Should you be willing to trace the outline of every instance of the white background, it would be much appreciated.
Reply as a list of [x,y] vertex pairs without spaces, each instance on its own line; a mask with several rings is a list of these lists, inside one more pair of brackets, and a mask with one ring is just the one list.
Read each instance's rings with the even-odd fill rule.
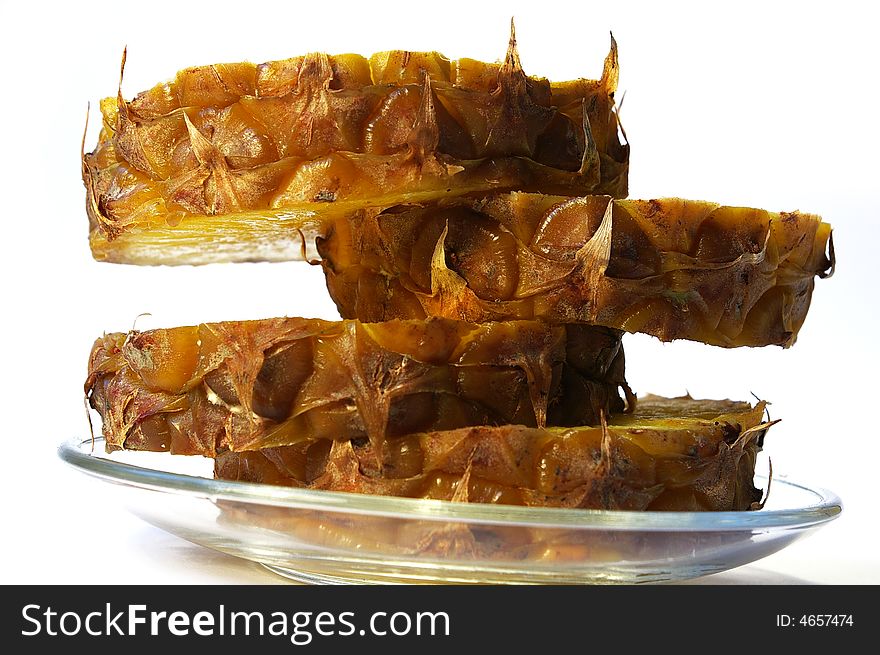
[[[688,343],[663,344],[649,337],[627,337],[628,378],[637,391],[748,399],[751,392],[773,401],[773,416],[783,419],[764,444],[778,474],[832,489],[845,500],[844,516],[812,537],[758,563],[714,578],[718,582],[880,583],[877,518],[880,417],[876,409],[878,266],[880,262],[877,71],[880,55],[870,3],[737,3],[724,10],[713,3],[553,2],[266,3],[244,0],[235,5],[219,2],[0,3],[2,186],[2,396],[4,407],[0,583],[276,582],[275,578],[252,565],[196,547],[161,532],[107,504],[112,488],[65,468],[54,455],[58,442],[88,434],[81,391],[90,345],[104,331],[128,330],[137,316],[139,329],[205,321],[292,315],[335,317],[319,268],[297,263],[147,269],[95,263],[89,253],[78,153],[87,103],[115,93],[121,51],[129,46],[123,93],[128,98],[186,66],[247,59],[259,62],[315,51],[369,53],[384,49],[438,50],[450,57],[503,58],[510,15],[515,15],[523,65],[528,73],[559,80],[599,75],[612,30],[620,45],[622,119],[632,145],[630,197],[680,196],[779,210],[801,209],[822,214],[833,226],[839,266],[833,279],[818,282],[811,311],[796,347],[726,350]],[[86,142],[95,145],[96,120]]]

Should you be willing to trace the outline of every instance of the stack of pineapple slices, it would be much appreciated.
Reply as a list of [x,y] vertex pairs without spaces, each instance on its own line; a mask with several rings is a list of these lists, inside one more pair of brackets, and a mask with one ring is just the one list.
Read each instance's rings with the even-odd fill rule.
[[629,147],[622,138],[613,101],[619,70],[614,40],[600,79],[554,83],[524,75],[513,32],[503,64],[448,59],[436,53],[386,52],[371,56],[312,54],[279,62],[194,67],[126,102],[121,93],[102,102],[103,125],[97,149],[81,157],[92,252],[100,260],[141,265],[300,259],[321,264],[343,322],[288,317],[105,335],[93,345],[85,389],[101,418],[107,447],[212,456],[217,477],[328,490],[539,506],[641,510],[746,510],[760,506],[762,492],[753,486],[755,461],[769,423],[763,422],[764,404],[647,397],[637,400],[624,379],[623,331],[730,347],[794,344],[809,307],[814,281],[833,272],[831,228],[814,215],[729,207],[681,199],[626,200]]

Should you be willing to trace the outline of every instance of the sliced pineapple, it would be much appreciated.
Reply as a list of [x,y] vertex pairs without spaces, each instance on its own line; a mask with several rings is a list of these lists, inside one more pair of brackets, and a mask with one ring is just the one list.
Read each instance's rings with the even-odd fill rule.
[[500,65],[466,59],[451,61],[436,52],[386,52],[371,56],[314,54],[261,64],[240,63],[193,67],[126,102],[121,93],[100,103],[104,123],[96,150],[82,156],[82,176],[86,188],[92,253],[99,260],[138,264],[198,264],[211,262],[297,259],[309,256],[307,247],[335,218],[362,207],[385,207],[408,202],[422,202],[497,189],[517,189],[576,194],[592,192],[626,196],[629,147],[622,142],[613,100],[619,72],[614,39],[600,79],[556,83],[524,75],[512,31],[507,57]]
[[104,335],[93,345],[85,391],[102,418],[107,449],[168,450],[174,453],[212,455],[219,449],[238,451],[296,444],[317,439],[365,439],[379,457],[386,439],[412,433],[478,425],[575,425],[596,421],[601,413],[612,414],[625,410],[620,388],[632,398],[624,378],[624,358],[619,331],[587,326],[551,326],[536,320],[478,325],[444,319],[420,320],[366,324],[355,321],[332,322],[313,319],[280,318]]
[[651,334],[663,340],[688,339],[721,346],[792,345],[807,314],[816,277],[830,276],[834,260],[830,226],[815,215],[796,212],[775,212],[678,199],[612,201],[608,196],[566,197],[521,193],[511,193],[418,206],[362,211],[336,222],[330,235],[317,243],[329,290],[343,317],[369,321],[437,316],[477,322],[538,318],[557,323],[586,323]]
[[473,427],[403,436],[388,440],[379,466],[372,446],[367,440],[311,440],[294,446],[236,453],[223,450],[216,455],[215,472],[217,478],[328,490],[474,502],[536,506],[628,510],[747,510],[760,502],[762,494],[753,484],[756,457],[770,423],[762,422],[766,404],[648,396],[640,400],[635,413],[612,416],[605,426],[564,428],[537,428],[521,426]]

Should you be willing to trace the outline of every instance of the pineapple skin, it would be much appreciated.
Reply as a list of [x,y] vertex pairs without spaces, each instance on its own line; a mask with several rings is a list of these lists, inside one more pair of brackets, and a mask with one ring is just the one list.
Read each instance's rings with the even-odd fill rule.
[[765,402],[756,403],[645,396],[634,413],[612,417],[606,425],[570,427],[482,426],[402,436],[387,443],[380,467],[369,442],[316,440],[292,446],[245,452],[220,451],[215,458],[216,478],[325,490],[483,503],[614,510],[690,511],[739,511],[756,507],[763,493],[753,486],[755,462],[770,424],[762,422]]
[[798,212],[777,212],[684,199],[614,200],[607,196],[567,197],[522,193],[507,193],[383,211],[365,209],[336,222],[331,233],[316,244],[330,293],[343,317],[369,321],[437,316],[477,322],[536,319],[557,323],[585,323],[650,334],[664,341],[687,339],[723,347],[793,345],[808,312],[816,279],[833,273],[834,256],[831,227],[816,215]]
[[137,264],[180,264],[309,258],[308,246],[336,217],[365,206],[384,207],[502,189],[519,189],[576,194],[594,192],[626,197],[629,147],[621,138],[614,100],[618,77],[617,47],[614,39],[600,79],[555,83],[523,73],[513,34],[503,63],[489,64],[469,59],[451,60],[436,52],[388,51],[367,58],[351,54],[332,56],[318,53],[261,64],[242,63],[192,67],[179,72],[173,81],[160,84],[127,102],[120,93],[101,102],[102,130],[95,150],[81,155],[92,253],[100,261]]
[[380,457],[386,440],[413,432],[450,429],[472,425],[579,425],[628,408],[619,391],[623,388],[631,407],[634,400],[624,378],[624,358],[619,331],[583,326],[553,326],[537,321],[477,325],[442,319],[367,324],[356,321],[333,322],[314,319],[278,318],[104,335],[92,347],[85,390],[91,406],[100,413],[107,450],[132,449],[212,456],[219,450],[241,451],[296,444],[313,439],[364,439]]

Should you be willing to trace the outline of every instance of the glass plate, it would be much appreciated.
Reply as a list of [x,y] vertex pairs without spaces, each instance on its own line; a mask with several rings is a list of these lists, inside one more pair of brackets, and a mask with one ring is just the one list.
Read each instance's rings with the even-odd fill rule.
[[[458,503],[309,490],[212,479],[211,459],[138,452],[103,453],[103,439],[63,443],[58,449],[61,459],[81,471],[121,487],[114,492],[134,514],[154,525],[197,544],[260,563],[277,573],[306,582],[551,583],[638,583],[686,579],[727,570],[770,555],[837,517],[843,509],[839,498],[831,492],[774,478],[768,504],[758,512],[637,512],[520,507]],[[767,478],[760,475],[757,484],[766,487]]]

